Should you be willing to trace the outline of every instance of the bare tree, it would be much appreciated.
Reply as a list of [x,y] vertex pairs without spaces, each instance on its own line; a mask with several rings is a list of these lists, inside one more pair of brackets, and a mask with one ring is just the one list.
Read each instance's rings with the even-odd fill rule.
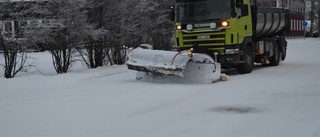
[[112,39],[112,35],[108,29],[109,28],[107,27],[112,25],[108,22],[110,21],[105,20],[105,17],[108,16],[116,15],[116,12],[112,12],[112,14],[107,10],[111,10],[115,9],[116,3],[115,1],[93,0],[88,0],[86,6],[87,4],[86,8],[88,11],[87,15],[88,17],[88,21],[92,27],[90,30],[87,30],[87,37],[84,39],[85,47],[78,50],[81,55],[81,56],[88,67],[89,68],[94,68],[102,66],[109,63],[109,64],[113,65],[112,57],[111,56],[109,51],[111,50],[111,46],[110,44]]
[[315,11],[317,14],[317,19],[315,19],[319,21],[318,22],[316,25],[317,25],[317,31],[314,35],[313,33],[313,37],[319,37],[320,35],[320,0],[317,0],[316,2],[316,6],[314,7],[316,7]]
[[7,78],[12,78],[18,73],[26,68],[25,64],[27,59],[26,49],[28,49],[28,41],[24,38],[25,32],[25,21],[29,16],[32,9],[33,3],[27,3],[23,5],[21,2],[15,2],[5,1],[0,3],[0,26],[1,24],[0,31],[0,50],[3,50],[2,54],[4,57],[5,63],[3,64],[4,70],[4,76]]
[[57,73],[67,73],[70,67],[73,60],[72,59],[76,52],[76,48],[83,45],[83,38],[88,35],[84,33],[89,29],[87,25],[86,20],[85,0],[50,0],[47,4],[40,6],[37,10],[46,11],[47,16],[50,20],[49,25],[41,26],[36,29],[33,29],[33,31],[29,31],[29,33],[34,33],[32,38],[35,42],[35,44],[40,45],[50,52],[52,55],[53,65]]
[[314,31],[314,24],[313,26],[314,22],[315,18],[316,18],[315,7],[315,0],[311,0],[311,8],[309,14],[311,24],[310,25],[310,30],[311,36]]
[[124,12],[126,9],[123,8],[123,4],[124,0],[114,0],[112,1],[108,1],[104,7],[106,12],[103,18],[106,23],[102,26],[109,31],[109,32],[108,36],[107,34],[104,40],[104,44],[106,44],[108,48],[108,59],[111,59],[113,64],[121,64],[125,63],[125,56],[126,55],[122,54],[123,49],[123,45],[126,45],[124,40],[125,38],[124,31],[124,19],[128,17],[128,15],[125,15]]
[[83,61],[89,69],[90,68],[94,68],[99,67],[104,65],[106,61],[105,60],[108,55],[107,49],[105,45],[103,40],[104,38],[104,34],[107,33],[106,30],[88,26],[88,27],[85,31],[87,35],[87,37],[86,35],[83,42],[84,46],[82,47],[78,47],[77,50],[79,53]]
[[318,28],[317,35],[316,33],[314,37],[319,37],[320,35],[320,0],[317,0],[316,10],[317,8],[316,13],[317,11],[317,18],[318,22],[317,27]]

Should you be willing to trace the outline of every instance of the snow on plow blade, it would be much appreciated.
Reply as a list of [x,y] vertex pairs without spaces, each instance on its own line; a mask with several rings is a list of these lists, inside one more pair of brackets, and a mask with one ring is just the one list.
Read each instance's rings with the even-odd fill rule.
[[220,79],[220,74],[221,70],[220,68],[220,64],[215,62],[208,54],[195,53],[189,56],[188,51],[177,52],[171,51],[154,50],[144,49],[139,47],[129,52],[128,59],[127,63],[128,69],[135,70],[141,72],[151,73],[152,75],[159,76],[165,75],[182,77],[193,80],[198,81],[197,79],[204,79],[210,81],[216,81]]
[[138,47],[130,52],[128,58],[127,64],[129,69],[146,72],[150,72],[154,74],[174,75],[183,77],[185,75],[183,75],[186,65],[190,59],[190,58],[187,53],[179,52],[164,51],[158,50],[152,50],[140,48]]

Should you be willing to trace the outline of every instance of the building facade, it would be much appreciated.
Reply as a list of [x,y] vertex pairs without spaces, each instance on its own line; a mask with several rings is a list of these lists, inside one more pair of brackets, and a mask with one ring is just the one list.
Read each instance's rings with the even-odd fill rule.
[[0,32],[1,36],[8,40],[15,40],[21,38],[23,38],[23,32],[32,29],[34,29],[42,27],[59,27],[61,26],[61,22],[59,19],[53,18],[52,19],[52,15],[48,15],[37,12],[27,12],[30,10],[35,10],[31,8],[33,8],[40,5],[43,6],[47,4],[47,2],[43,0],[24,0],[26,1],[12,0],[14,1],[6,2],[0,1],[1,7],[5,9],[4,10],[0,12]]
[[305,0],[286,0],[287,4],[288,5],[286,6],[290,8],[290,12],[291,28],[290,26],[291,30],[290,33],[286,34],[288,38],[289,37],[294,38],[300,37],[304,37],[305,35],[305,29],[303,26],[303,22],[307,19],[305,18],[306,12],[305,14],[306,8],[305,10],[306,6]]

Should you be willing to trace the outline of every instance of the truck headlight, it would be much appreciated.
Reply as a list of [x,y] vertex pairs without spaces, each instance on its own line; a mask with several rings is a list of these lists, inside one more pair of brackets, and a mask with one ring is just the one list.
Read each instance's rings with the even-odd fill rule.
[[176,28],[177,30],[181,30],[182,28],[182,26],[181,25],[177,25]]
[[224,22],[221,22],[221,26],[224,27],[230,26],[228,25],[230,24],[226,21],[222,21]]
[[193,29],[193,25],[191,24],[189,24],[186,26],[187,30],[192,30]]
[[214,29],[215,27],[216,29],[216,23],[210,23],[210,28]]
[[225,52],[227,54],[239,54],[239,49],[226,49]]

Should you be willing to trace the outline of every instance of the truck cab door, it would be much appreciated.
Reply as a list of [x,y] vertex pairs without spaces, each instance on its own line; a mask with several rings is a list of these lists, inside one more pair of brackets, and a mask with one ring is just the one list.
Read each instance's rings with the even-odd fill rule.
[[242,43],[243,39],[247,36],[252,36],[252,20],[249,7],[250,4],[248,0],[247,2],[249,3],[243,3],[243,0],[234,0],[236,1],[235,8],[235,15],[237,19],[237,28],[239,39],[239,43]]

